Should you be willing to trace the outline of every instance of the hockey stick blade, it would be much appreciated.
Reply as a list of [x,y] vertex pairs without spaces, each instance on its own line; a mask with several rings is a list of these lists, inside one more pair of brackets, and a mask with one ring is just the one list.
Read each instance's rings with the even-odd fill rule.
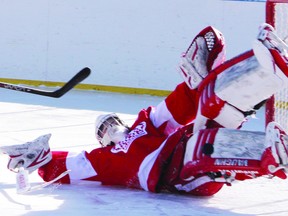
[[7,83],[1,82],[0,83],[0,88],[4,88],[9,90],[13,90],[22,92],[34,94],[44,96],[56,98],[60,98],[62,96],[74,87],[85,79],[90,75],[91,71],[87,66],[80,71],[66,83],[60,88],[54,91],[47,91],[39,89],[28,87],[21,86]]

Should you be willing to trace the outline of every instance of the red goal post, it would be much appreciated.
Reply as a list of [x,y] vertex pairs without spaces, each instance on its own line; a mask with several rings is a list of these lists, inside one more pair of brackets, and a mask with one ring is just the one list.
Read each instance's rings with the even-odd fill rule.
[[[288,41],[288,0],[267,0],[266,5],[266,22],[270,24],[275,28],[277,35],[287,43]],[[266,106],[265,118],[266,124],[272,121],[276,121],[288,132],[288,86],[285,88],[279,92],[278,92],[272,97],[267,101]]]

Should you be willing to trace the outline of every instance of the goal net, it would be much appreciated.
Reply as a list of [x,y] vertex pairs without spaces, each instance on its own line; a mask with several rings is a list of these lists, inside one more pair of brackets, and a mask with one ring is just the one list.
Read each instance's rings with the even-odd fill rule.
[[[288,41],[288,0],[267,0],[266,5],[266,22],[270,24],[275,28],[277,35],[287,43]],[[265,112],[266,120],[266,124],[272,121],[277,121],[287,132],[288,130],[288,87],[275,94],[272,98],[267,101],[266,108],[266,114]]]

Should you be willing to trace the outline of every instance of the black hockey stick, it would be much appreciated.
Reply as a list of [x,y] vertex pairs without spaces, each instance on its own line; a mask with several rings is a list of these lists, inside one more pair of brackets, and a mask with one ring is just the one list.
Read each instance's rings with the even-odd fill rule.
[[10,90],[20,91],[22,92],[40,95],[50,97],[58,98],[62,96],[70,90],[75,86],[81,82],[90,75],[91,71],[87,66],[80,71],[63,86],[60,88],[54,91],[47,91],[39,89],[21,86],[7,83],[1,82],[0,83],[0,88],[4,88]]

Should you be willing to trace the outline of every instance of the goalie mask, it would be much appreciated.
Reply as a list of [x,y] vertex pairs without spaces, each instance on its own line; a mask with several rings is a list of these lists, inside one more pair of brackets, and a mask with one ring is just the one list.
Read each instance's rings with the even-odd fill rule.
[[102,146],[103,147],[114,144],[124,139],[125,137],[129,132],[129,127],[114,113],[109,113],[111,114],[100,115],[96,120],[96,122],[95,127],[96,125],[95,132],[96,138]]

